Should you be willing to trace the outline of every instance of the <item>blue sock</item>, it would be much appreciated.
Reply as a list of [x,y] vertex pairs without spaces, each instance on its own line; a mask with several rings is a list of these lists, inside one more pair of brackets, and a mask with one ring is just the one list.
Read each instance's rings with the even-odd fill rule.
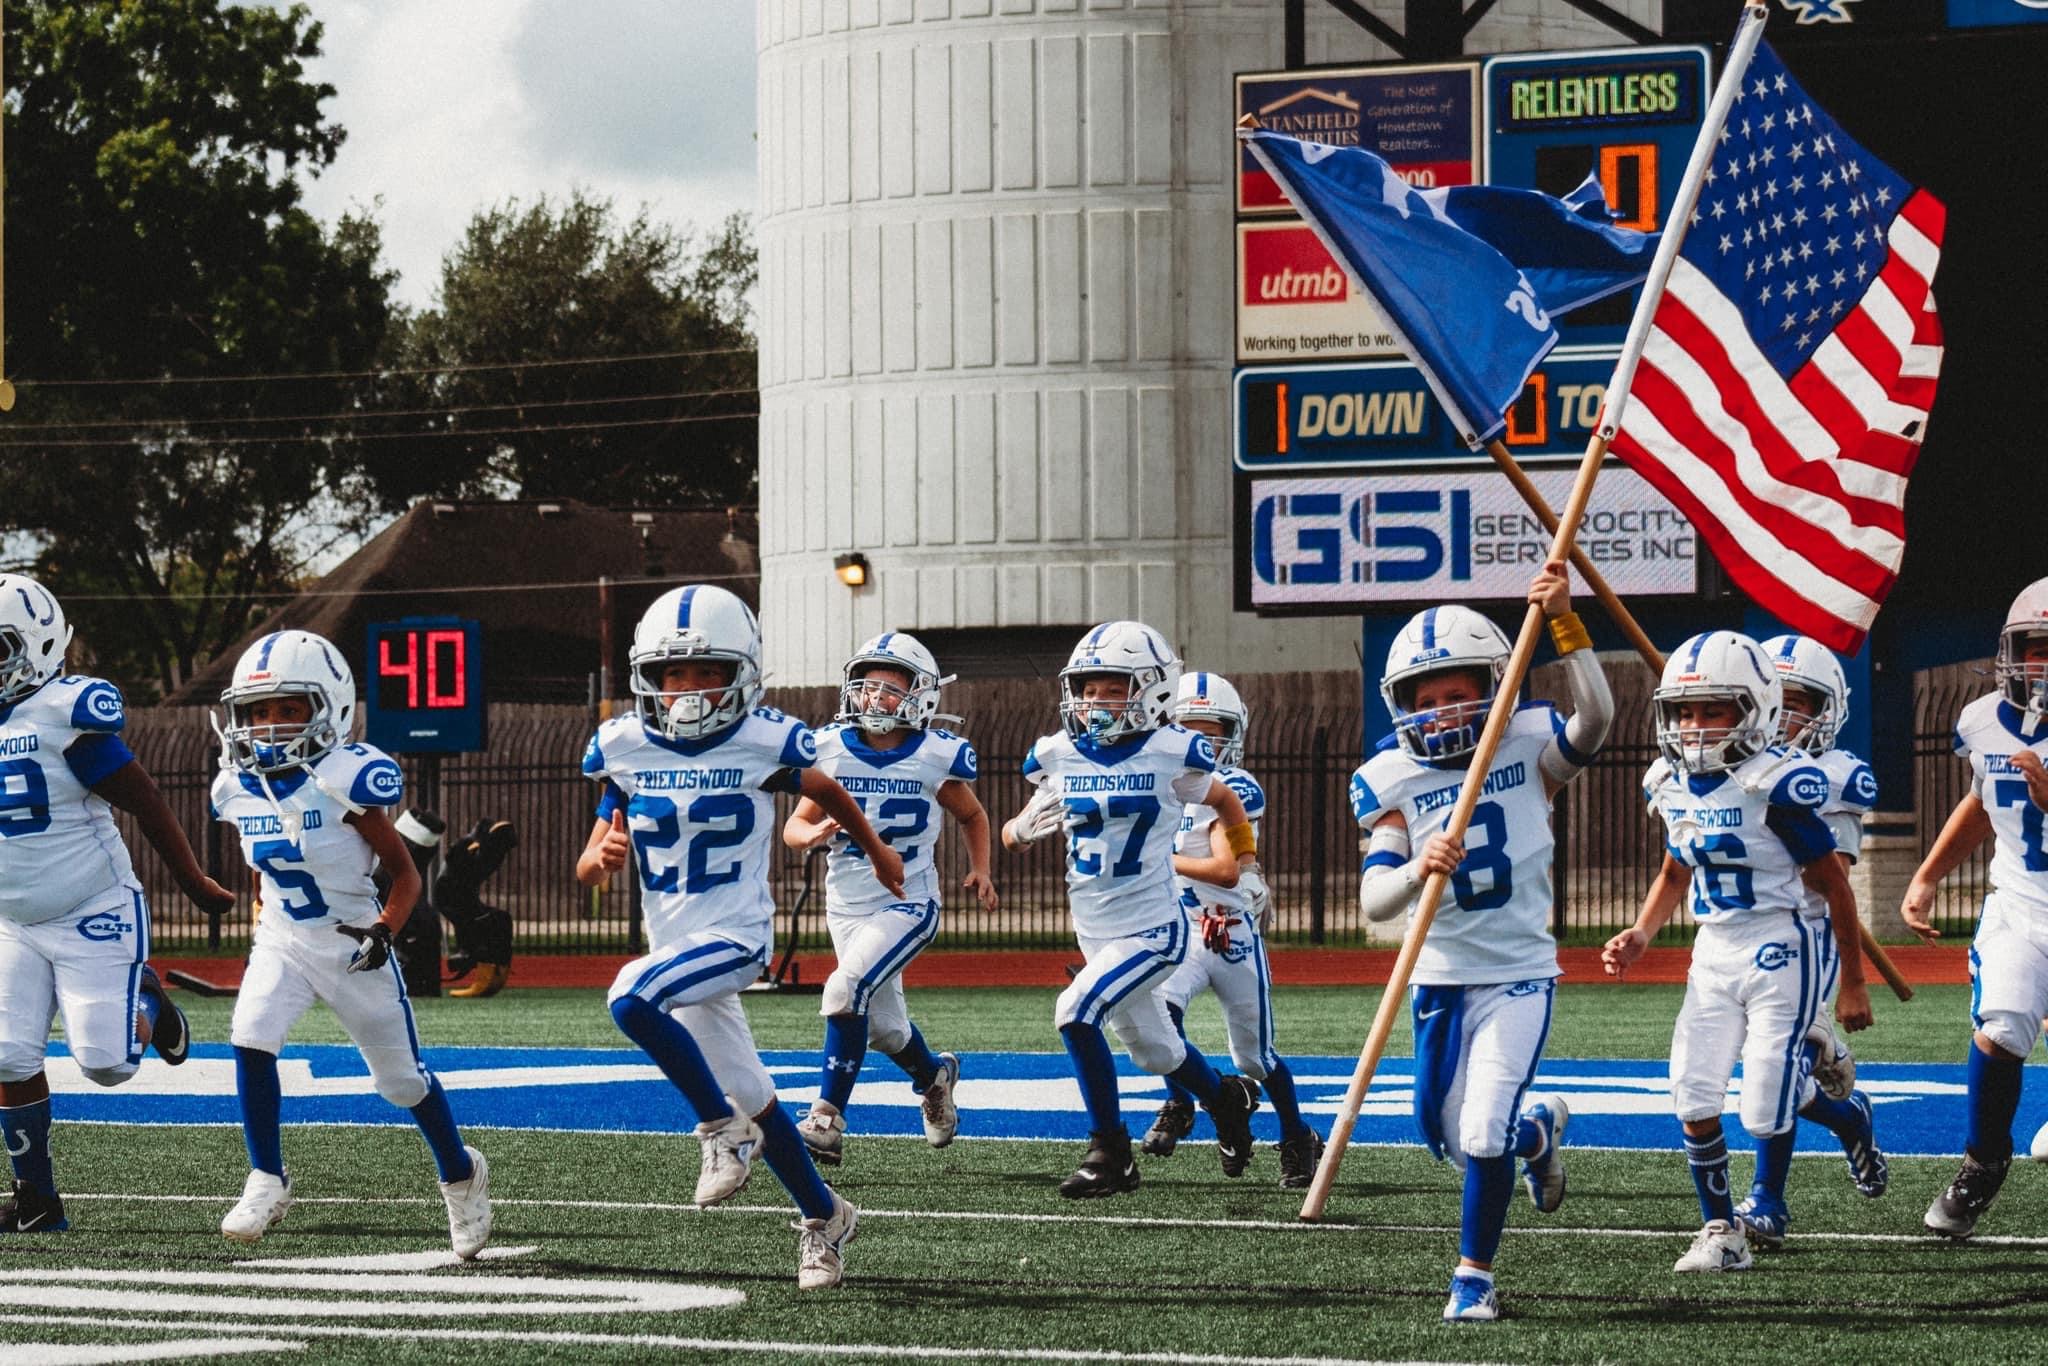
[[[1169,1075],[1164,1080],[1168,1100],[1178,1102],[1191,1107],[1196,1104],[1196,1098],[1193,1092]],[[1184,1024],[1184,1008],[1168,1003],[1167,1008],[1170,1017],[1183,1042],[1187,1042]]]
[[1733,1203],[1730,1193],[1728,1169],[1728,1154],[1724,1135],[1718,1132],[1710,1138],[1695,1138],[1688,1133],[1684,1139],[1685,1152],[1695,1184],[1704,1222],[1733,1221]]
[[613,1002],[611,1012],[618,1027],[650,1057],[681,1092],[701,1123],[724,1118],[734,1113],[696,1043],[685,1028],[669,1014],[637,996],[626,995]]
[[1496,1157],[1467,1157],[1466,1162],[1460,1240],[1460,1257],[1491,1266],[1501,1241],[1514,1184],[1514,1158],[1504,1154]]
[[1169,1079],[1178,1083],[1200,1101],[1205,1108],[1212,1107],[1220,1092],[1221,1079],[1202,1053],[1190,1043],[1183,1062],[1168,1075]]
[[439,1173],[439,1180],[445,1183],[467,1180],[473,1173],[473,1165],[464,1147],[443,1087],[437,1077],[431,1080],[426,1097],[409,1111],[432,1151]]
[[1836,1100],[1816,1090],[1815,1098],[1799,1111],[1800,1117],[1821,1124],[1839,1137],[1845,1137],[1862,1129],[1861,1113],[1846,1100]]
[[922,1094],[936,1078],[940,1067],[938,1057],[932,1052],[917,1026],[912,1023],[909,1042],[900,1050],[887,1056],[910,1077],[915,1093]]
[[2013,1148],[2011,1128],[2020,1101],[2023,1062],[2002,1055],[1990,1056],[1972,1042],[1968,1055],[1968,1122],[1965,1150],[1981,1164],[1996,1165],[2010,1159]]
[[39,1100],[25,1105],[0,1108],[0,1138],[4,1138],[11,1160],[14,1177],[47,1195],[57,1195],[49,1147],[52,1107],[48,1096]]
[[1758,1144],[1753,1192],[1760,1193],[1781,1204],[1784,1200],[1785,1189],[1791,1161],[1796,1144],[1796,1126],[1780,1134],[1759,1140]]
[[762,1156],[806,1218],[829,1218],[835,1208],[832,1193],[821,1177],[792,1120],[779,1103],[774,1103],[765,1115],[756,1119],[763,1135]]
[[821,1099],[843,1113],[862,1066],[867,1047],[868,1021],[865,1015],[842,1014],[826,1017]]
[[1282,1141],[1288,1141],[1307,1131],[1308,1127],[1300,1114],[1294,1079],[1287,1063],[1281,1059],[1262,1081],[1263,1090],[1272,1105],[1279,1122]]
[[1061,1027],[1060,1031],[1079,1083],[1081,1093],[1090,1118],[1091,1133],[1109,1134],[1124,1129],[1114,1062],[1106,1041],[1099,1027],[1077,1022]]
[[276,1054],[238,1046],[235,1050],[237,1095],[242,1117],[245,1140],[252,1168],[282,1177],[285,1171],[281,1151],[281,1093]]

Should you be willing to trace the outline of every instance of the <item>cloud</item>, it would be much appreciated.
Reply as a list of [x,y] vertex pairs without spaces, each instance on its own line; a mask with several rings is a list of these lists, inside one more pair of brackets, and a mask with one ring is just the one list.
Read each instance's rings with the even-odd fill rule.
[[334,165],[306,186],[306,207],[327,222],[352,209],[370,212],[382,226],[387,262],[401,274],[395,295],[413,305],[430,304],[439,286],[441,257],[456,244],[476,210],[508,200],[563,196],[575,188],[615,200],[627,216],[645,204],[658,223],[709,228],[734,210],[755,210],[752,6],[729,0],[311,0],[312,13],[325,26],[324,53],[308,74],[337,88],[323,111],[349,131]]

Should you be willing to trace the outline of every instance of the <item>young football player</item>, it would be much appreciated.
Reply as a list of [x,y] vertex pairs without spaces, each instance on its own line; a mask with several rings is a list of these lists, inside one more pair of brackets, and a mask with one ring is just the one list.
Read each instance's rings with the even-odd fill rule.
[[[1206,989],[1214,992],[1223,1008],[1232,1058],[1240,1072],[1258,1082],[1272,1102],[1281,1127],[1281,1188],[1306,1188],[1322,1153],[1322,1140],[1301,1118],[1292,1072],[1275,1050],[1269,969],[1263,936],[1271,898],[1260,876],[1240,869],[1213,808],[1197,804],[1184,809],[1174,847],[1173,865],[1182,903],[1194,933],[1187,956],[1165,985],[1166,1006],[1178,1032],[1185,1038],[1184,1015],[1191,999]],[[1218,761],[1217,775],[1238,797],[1255,829],[1266,807],[1263,789],[1242,766],[1249,713],[1235,688],[1220,675],[1201,672],[1182,674],[1171,718],[1187,729],[1209,737]],[[1167,1096],[1141,1146],[1148,1155],[1168,1156],[1192,1128],[1195,1112],[1194,1094],[1169,1076]],[[1226,1173],[1242,1172],[1250,1152],[1224,1154]]]
[[201,870],[184,833],[147,772],[119,736],[125,724],[124,700],[111,682],[63,673],[71,631],[54,596],[32,578],[0,573],[0,1136],[12,1161],[12,1193],[0,1209],[0,1234],[65,1230],[69,1226],[54,1178],[49,1142],[52,1109],[44,1059],[52,1019],[61,1011],[68,1052],[84,1076],[100,1086],[117,1086],[136,1072],[144,1049],[153,1045],[166,1063],[182,1063],[190,1040],[185,1021],[148,966],[149,924],[144,895],[113,817],[115,807],[133,816],[186,895],[212,915],[232,907],[235,898]]
[[909,1075],[921,1104],[926,1141],[936,1149],[952,1143],[959,1124],[955,1095],[961,1064],[953,1052],[934,1054],[908,1013],[900,974],[937,934],[940,911],[935,806],[961,824],[971,867],[963,883],[986,911],[997,908],[997,894],[989,873],[990,823],[971,786],[978,773],[976,752],[970,742],[934,726],[943,679],[933,655],[911,635],[898,630],[869,639],[845,665],[838,717],[818,735],[818,770],[837,781],[879,825],[878,836],[904,860],[905,899],[893,900],[872,875],[863,851],[814,800],[801,799],[783,828],[784,843],[800,851],[831,844],[827,867],[827,925],[838,960],[824,987],[820,1010],[826,1021],[820,1098],[796,1126],[816,1160],[828,1166],[841,1163],[847,1104],[871,1044]]
[[[1439,1159],[1447,1157],[1464,1173],[1460,1252],[1442,1317],[1450,1322],[1487,1322],[1500,1315],[1493,1273],[1520,1157],[1528,1196],[1539,1213],[1555,1212],[1566,1191],[1560,1144],[1570,1115],[1562,1098],[1548,1094],[1523,1104],[1547,1039],[1559,962],[1549,927],[1553,905],[1551,801],[1593,760],[1612,726],[1612,698],[1585,627],[1571,608],[1563,566],[1551,563],[1532,580],[1528,601],[1543,608],[1577,708],[1568,719],[1547,702],[1520,703],[1498,692],[1513,649],[1491,620],[1461,605],[1428,609],[1408,622],[1390,647],[1381,689],[1394,729],[1350,780],[1350,800],[1359,825],[1369,833],[1360,886],[1361,911],[1372,921],[1388,920],[1410,909],[1430,874],[1444,872],[1451,880],[1415,962],[1411,1000],[1415,1037],[1415,1113],[1424,1142]],[[1445,831],[1488,718],[1494,706],[1514,706],[1462,842]]]
[[819,749],[804,724],[758,703],[762,690],[760,628],[753,612],[731,591],[694,584],[665,592],[637,624],[629,658],[635,711],[601,724],[586,750],[582,770],[602,785],[596,821],[575,868],[578,881],[594,888],[632,860],[640,877],[650,952],[624,965],[609,991],[610,1011],[619,1028],[654,1060],[695,1112],[702,1153],[695,1203],[708,1208],[746,1185],[757,1149],[799,1207],[799,1287],[827,1288],[843,1280],[843,1248],[856,1236],[856,1209],[824,1184],[756,1049],[739,995],[767,965],[773,938],[769,864],[777,792],[808,797],[864,850],[872,875],[896,902],[904,899],[902,858],[878,837],[846,790],[815,768]]
[[[1688,892],[1698,928],[1670,1057],[1673,1097],[1703,1217],[1703,1228],[1673,1268],[1678,1272],[1735,1271],[1752,1266],[1751,1237],[1770,1247],[1782,1242],[1789,1220],[1784,1195],[1798,1117],[1825,1125],[1842,1142],[1855,1188],[1872,1199],[1884,1192],[1889,1172],[1874,1137],[1870,1101],[1858,1090],[1841,1101],[1821,1091],[1801,1063],[1809,1032],[1824,1005],[1826,982],[1839,972],[1838,1022],[1855,1033],[1871,1022],[1853,894],[1823,812],[1831,801],[1827,774],[1803,753],[1776,744],[1783,701],[1781,677],[1760,645],[1739,632],[1711,631],[1689,638],[1669,658],[1653,702],[1660,753],[1643,781],[1646,800],[1667,826],[1667,852],[1634,926],[1611,938],[1602,951],[1606,970],[1618,975],[1639,957]],[[1753,1194],[1740,1221],[1732,1202],[1721,1113],[1738,1058],[1742,1068],[1740,1116],[1759,1146]],[[1826,901],[1825,917],[1808,916],[1809,889]]]
[[1241,869],[1255,864],[1256,837],[1237,794],[1216,775],[1217,762],[1209,740],[1169,721],[1182,665],[1162,635],[1137,621],[1097,625],[1077,644],[1060,676],[1062,731],[1036,740],[1022,768],[1037,793],[1003,828],[1004,844],[1013,850],[1064,831],[1070,908],[1086,965],[1057,1001],[1055,1020],[1075,1071],[1091,1125],[1090,1147],[1082,1164],[1058,1188],[1065,1198],[1102,1197],[1137,1188],[1140,1180],[1122,1115],[1116,1070],[1102,1027],[1113,1028],[1135,1065],[1179,1081],[1212,1113],[1226,1175],[1241,1175],[1259,1088],[1245,1077],[1221,1077],[1173,1025],[1162,988],[1188,952],[1189,927],[1174,885],[1173,842],[1186,806],[1212,807],[1231,856]]
[[1964,1163],[1956,1177],[1928,1209],[1923,1223],[1934,1233],[1957,1239],[1969,1238],[2005,1179],[2013,1150],[2012,1127],[2021,1094],[2024,1061],[2035,1046],[2048,1005],[2048,773],[2048,588],[2046,577],[2025,588],[2012,603],[2000,635],[1995,670],[1997,690],[1965,706],[1955,726],[1954,748],[1971,765],[1972,789],[1956,806],[1908,887],[1901,909],[1906,925],[1930,943],[1940,936],[1930,921],[1938,884],[1988,837],[1995,837],[1988,891],[1969,955],[1974,984]]
[[[486,1244],[492,1223],[488,1165],[482,1153],[462,1141],[444,1090],[420,1057],[416,1025],[392,942],[418,903],[422,879],[390,815],[401,805],[403,778],[396,761],[368,745],[351,743],[355,706],[354,676],[335,646],[315,633],[288,629],[263,637],[244,651],[223,694],[222,766],[209,795],[214,816],[237,830],[244,859],[259,879],[261,912],[231,1020],[238,1097],[251,1167],[241,1198],[222,1219],[221,1232],[233,1242],[254,1243],[285,1217],[296,1196],[282,1156],[279,1054],[297,1020],[317,1001],[329,1006],[363,1056],[379,1096],[412,1114],[436,1162],[453,1251],[468,1261]],[[390,879],[389,901],[380,901],[373,880],[379,864]]]

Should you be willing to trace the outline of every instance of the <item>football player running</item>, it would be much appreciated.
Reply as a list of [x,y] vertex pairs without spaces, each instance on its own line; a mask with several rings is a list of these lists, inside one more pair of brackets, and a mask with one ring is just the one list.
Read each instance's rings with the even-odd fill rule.
[[212,915],[233,906],[234,897],[201,870],[185,835],[147,772],[119,736],[125,724],[124,700],[111,682],[63,673],[71,631],[54,596],[31,577],[0,573],[0,1133],[12,1165],[12,1192],[0,1209],[0,1234],[59,1231],[69,1227],[50,1155],[51,1100],[44,1062],[52,1019],[61,1012],[69,1055],[84,1076],[99,1086],[116,1086],[133,1076],[148,1046],[174,1066],[186,1058],[190,1031],[149,966],[149,910],[113,816],[115,807],[133,816],[186,895]]
[[[1462,605],[1428,609],[1406,624],[1390,648],[1381,690],[1394,730],[1351,778],[1350,799],[1357,822],[1368,834],[1360,888],[1361,911],[1372,921],[1389,920],[1410,909],[1431,874],[1447,874],[1446,902],[1428,930],[1415,963],[1410,1001],[1416,1041],[1415,1115],[1426,1146],[1462,1169],[1464,1183],[1459,1258],[1442,1316],[1448,1322],[1488,1322],[1500,1316],[1493,1272],[1520,1158],[1529,1199],[1540,1213],[1555,1212],[1565,1195],[1565,1172],[1559,1148],[1570,1115],[1561,1097],[1543,1094],[1523,1104],[1548,1035],[1558,966],[1552,933],[1553,797],[1594,760],[1612,725],[1613,700],[1585,628],[1571,606],[1563,565],[1551,563],[1534,577],[1527,599],[1544,611],[1577,708],[1568,719],[1547,702],[1521,702],[1498,694],[1512,648],[1493,622]],[[1445,831],[1491,709],[1514,705],[1462,842]]]
[[[1270,911],[1270,893],[1258,873],[1240,869],[1213,808],[1191,804],[1182,815],[1172,857],[1177,886],[1194,935],[1186,958],[1165,985],[1167,1010],[1185,1039],[1184,1015],[1191,999],[1205,990],[1213,991],[1223,1008],[1232,1058],[1240,1072],[1258,1082],[1272,1102],[1280,1125],[1281,1188],[1298,1189],[1309,1185],[1323,1148],[1322,1139],[1302,1120],[1291,1070],[1275,1049],[1270,974],[1263,936]],[[1210,739],[1219,763],[1217,775],[1239,798],[1255,831],[1266,804],[1263,788],[1242,766],[1249,713],[1235,688],[1219,674],[1183,673],[1172,712],[1173,721]],[[1193,1125],[1196,1097],[1177,1081],[1166,1079],[1167,1097],[1141,1146],[1148,1155],[1168,1156]],[[1249,1150],[1222,1154],[1227,1174],[1238,1175],[1250,1158]]]
[[1248,1153],[1258,1086],[1245,1077],[1220,1077],[1199,1050],[1184,1041],[1169,1015],[1163,988],[1188,951],[1189,927],[1174,884],[1173,842],[1185,808],[1199,804],[1213,808],[1227,849],[1241,870],[1255,866],[1256,837],[1238,795],[1216,775],[1217,759],[1208,739],[1170,721],[1182,665],[1162,635],[1140,622],[1120,621],[1098,625],[1078,642],[1060,676],[1062,731],[1036,740],[1022,767],[1036,794],[1003,828],[1004,845],[1014,850],[1064,832],[1070,909],[1086,965],[1057,1000],[1055,1020],[1076,1074],[1092,1131],[1084,1162],[1058,1188],[1067,1198],[1095,1198],[1135,1189],[1140,1180],[1122,1114],[1115,1066],[1103,1029],[1113,1028],[1136,1066],[1181,1082],[1213,1116],[1226,1175],[1243,1172],[1231,1154]]
[[[214,816],[237,831],[243,858],[259,879],[261,909],[231,1023],[238,1100],[251,1167],[241,1198],[222,1219],[221,1232],[232,1241],[252,1244],[287,1216],[296,1194],[282,1156],[279,1054],[297,1020],[317,1001],[330,1007],[367,1063],[377,1094],[412,1115],[435,1160],[453,1250],[462,1260],[473,1260],[486,1243],[492,1226],[488,1162],[478,1150],[463,1143],[442,1085],[421,1059],[414,1016],[392,943],[418,905],[422,879],[390,815],[402,804],[403,776],[396,762],[375,747],[351,742],[356,701],[353,674],[332,642],[302,629],[266,635],[244,651],[222,696],[221,767],[209,795]],[[373,879],[379,864],[390,880],[388,898],[380,900]]]
[[702,1157],[695,1202],[704,1208],[728,1199],[747,1183],[758,1150],[799,1209],[799,1288],[835,1287],[843,1279],[843,1249],[856,1235],[857,1211],[823,1182],[759,1055],[738,995],[766,966],[772,946],[773,903],[768,878],[777,792],[809,798],[865,851],[872,877],[898,902],[904,899],[902,858],[878,838],[852,797],[817,768],[818,744],[806,725],[758,702],[762,691],[760,628],[753,612],[734,594],[716,586],[692,585],[667,591],[649,607],[636,628],[629,659],[635,711],[601,724],[586,750],[582,770],[601,785],[595,825],[575,866],[578,882],[595,888],[632,861],[641,883],[650,952],[624,965],[608,993],[617,1026],[655,1061],[697,1115]]
[[907,1073],[921,1102],[925,1140],[936,1149],[952,1143],[959,1122],[955,1096],[961,1063],[953,1052],[934,1054],[908,1013],[901,974],[937,934],[940,912],[935,807],[960,823],[970,865],[963,885],[986,911],[997,909],[997,894],[989,872],[990,822],[971,786],[978,774],[976,751],[968,741],[935,726],[943,683],[936,660],[914,636],[897,630],[872,638],[846,663],[837,719],[818,734],[818,770],[838,782],[879,825],[878,836],[904,860],[904,898],[893,898],[874,878],[863,850],[810,798],[801,799],[782,829],[785,843],[798,851],[829,845],[826,886],[827,924],[838,962],[825,984],[820,1009],[826,1021],[820,1098],[796,1126],[818,1163],[837,1166],[842,1161],[846,1106],[871,1044]]
[[2048,1002],[2048,787],[2048,578],[2030,584],[2014,599],[1999,638],[1995,669],[1996,691],[1965,706],[1955,726],[1954,749],[1971,765],[1972,789],[1957,805],[1910,883],[1901,908],[1905,924],[1929,943],[1940,937],[1930,920],[1939,883],[1988,837],[1994,837],[1990,884],[1969,956],[1974,983],[1964,1162],[1956,1177],[1928,1209],[1924,1222],[1929,1231],[1955,1239],[1969,1238],[2006,1178],[2013,1146],[2011,1129],[2021,1094],[2024,1061],[2034,1048]]
[[[1660,758],[1645,774],[1644,797],[1667,826],[1667,851],[1635,924],[1606,943],[1602,964],[1617,976],[1636,960],[1688,893],[1698,928],[1670,1057],[1674,1101],[1704,1223],[1674,1271],[1733,1272],[1753,1265],[1752,1247],[1781,1245],[1790,1219],[1784,1195],[1798,1117],[1827,1127],[1842,1142],[1853,1184],[1867,1198],[1884,1193],[1888,1166],[1874,1139],[1870,1101],[1858,1090],[1840,1100],[1820,1090],[1802,1064],[1808,1036],[1825,1004],[1825,985],[1839,974],[1838,1022],[1851,1033],[1871,1024],[1853,893],[1831,829],[1822,816],[1832,800],[1827,773],[1803,752],[1778,745],[1784,686],[1766,651],[1746,635],[1721,629],[1692,636],[1670,656],[1653,700]],[[1759,1144],[1753,1190],[1739,1218],[1732,1201],[1721,1112],[1738,1059],[1742,1069],[1740,1119]],[[1816,895],[1826,903],[1825,916],[1809,915],[1809,899]]]

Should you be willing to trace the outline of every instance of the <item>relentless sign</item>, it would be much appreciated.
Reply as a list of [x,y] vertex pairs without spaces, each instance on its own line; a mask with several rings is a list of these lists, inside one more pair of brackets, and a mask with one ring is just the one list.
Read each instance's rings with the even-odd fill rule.
[[[1470,63],[1240,75],[1237,79],[1237,114],[1255,114],[1266,128],[1294,137],[1344,147],[1365,147],[1388,161],[1405,181],[1424,188],[1479,183],[1477,65]],[[1238,213],[1292,213],[1292,209],[1270,175],[1246,152],[1239,150]]]
[[[1319,467],[1432,463],[1471,463],[1488,459],[1468,450],[1429,393],[1419,372],[1405,361],[1357,365],[1329,365],[1239,369],[1234,382],[1235,465],[1258,473]],[[1518,457],[1581,455],[1594,427],[1616,355],[1613,348],[1557,348],[1539,366],[1511,411],[1502,440]]]
[[1247,363],[1399,355],[1399,346],[1373,306],[1310,228],[1298,221],[1240,223],[1238,229],[1237,359]]
[[[1398,603],[1519,599],[1526,594],[1530,575],[1547,553],[1551,537],[1501,474],[1488,472],[1252,480],[1250,505],[1250,596],[1253,607]],[[1685,595],[1695,590],[1697,549],[1692,529],[1681,513],[1631,470],[1611,467],[1597,482],[1576,542],[1622,595]],[[1563,506],[1575,474],[1574,470],[1531,471],[1531,478],[1553,507]],[[1574,591],[1587,592],[1574,571]]]

